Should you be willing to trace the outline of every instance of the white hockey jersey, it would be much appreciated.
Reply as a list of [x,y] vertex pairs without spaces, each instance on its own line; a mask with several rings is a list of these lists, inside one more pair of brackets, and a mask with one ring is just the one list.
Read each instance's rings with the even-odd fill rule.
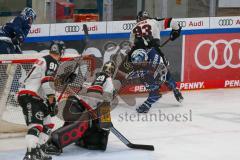
[[178,30],[179,28],[178,23],[170,18],[165,18],[164,20],[160,21],[158,21],[154,19],[148,19],[138,22],[133,28],[130,34],[130,38],[129,40],[132,45],[133,45],[135,41],[135,37],[140,37],[151,36],[155,39],[159,39],[160,41],[160,32],[168,28],[173,28],[171,29]]
[[54,82],[54,78],[55,76],[59,65],[57,60],[56,60],[49,55],[47,55],[37,60],[30,71],[25,79],[19,92],[18,95],[26,94],[41,98],[42,99],[48,98],[46,97],[49,95],[55,95]]
[[105,73],[103,72],[99,72],[94,81],[90,87],[89,87],[87,91],[90,92],[97,92],[101,94],[106,93],[112,94],[114,91],[113,81],[112,78]]

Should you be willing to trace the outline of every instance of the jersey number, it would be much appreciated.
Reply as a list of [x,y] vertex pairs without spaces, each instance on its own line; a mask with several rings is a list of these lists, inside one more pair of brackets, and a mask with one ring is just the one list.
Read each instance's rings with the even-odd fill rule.
[[105,80],[105,76],[103,75],[98,77],[97,77],[96,81],[104,81]]
[[53,63],[52,61],[49,66],[49,70],[50,69],[54,71],[56,71],[57,67],[57,64]]
[[151,36],[152,35],[152,31],[150,30],[152,30],[151,25],[145,24],[147,25],[143,25],[141,28],[141,26],[137,26],[133,29],[133,33],[138,37]]

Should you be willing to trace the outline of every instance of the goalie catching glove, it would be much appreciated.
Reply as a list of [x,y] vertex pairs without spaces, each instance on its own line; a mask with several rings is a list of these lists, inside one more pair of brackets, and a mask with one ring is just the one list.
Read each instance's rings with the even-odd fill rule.
[[77,74],[72,72],[72,73],[68,75],[64,74],[58,76],[55,80],[55,86],[60,86],[66,84],[73,83],[73,82],[77,76]]
[[52,117],[56,115],[57,115],[58,111],[58,108],[56,100],[55,95],[51,95],[53,94],[47,96],[47,98],[46,103],[45,103],[47,107],[48,112],[50,115]]
[[65,80],[64,82],[67,83],[73,83],[73,82],[77,76],[77,74],[72,72]]

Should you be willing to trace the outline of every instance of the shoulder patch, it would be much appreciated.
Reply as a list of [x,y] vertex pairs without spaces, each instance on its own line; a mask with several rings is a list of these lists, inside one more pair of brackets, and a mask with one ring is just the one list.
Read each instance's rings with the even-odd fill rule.
[[165,29],[170,28],[170,23],[171,25],[172,18],[165,18],[164,21],[165,19],[164,23],[164,27]]

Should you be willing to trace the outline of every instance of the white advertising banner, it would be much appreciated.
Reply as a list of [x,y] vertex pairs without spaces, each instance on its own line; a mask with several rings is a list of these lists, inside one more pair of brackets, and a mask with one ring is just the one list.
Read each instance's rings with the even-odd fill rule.
[[[33,25],[28,36],[29,37],[55,36],[81,35],[83,35],[83,24],[87,24],[89,30],[89,34],[100,34],[123,33],[128,33],[132,30],[136,23],[135,19],[128,21],[116,21],[96,22],[74,23],[68,23],[46,24],[39,24]],[[240,28],[240,16],[235,16],[233,17],[213,17],[191,18],[184,18],[174,19],[174,21],[177,21],[183,28],[183,30],[207,29],[222,28]]]
[[209,18],[208,17],[205,17],[201,18],[189,18],[173,19],[178,22],[183,29],[208,29],[210,26],[209,22]]
[[233,17],[211,17],[210,20],[211,24],[210,22],[210,28],[240,28],[240,16],[237,16]]
[[107,22],[107,33],[128,33],[132,30],[136,23],[136,21],[134,20],[130,21],[111,21]]
[[239,8],[240,6],[240,1],[238,0],[219,0],[218,5],[219,7],[228,8]]
[[35,24],[37,25],[32,25],[31,30],[30,29],[28,36],[26,37],[36,37],[49,36],[50,24]]
[[83,24],[86,24],[88,28],[89,34],[101,34],[106,33],[106,22],[89,22],[85,23],[65,23],[51,24],[50,34],[51,36],[70,35],[80,35],[84,34],[83,29]]

